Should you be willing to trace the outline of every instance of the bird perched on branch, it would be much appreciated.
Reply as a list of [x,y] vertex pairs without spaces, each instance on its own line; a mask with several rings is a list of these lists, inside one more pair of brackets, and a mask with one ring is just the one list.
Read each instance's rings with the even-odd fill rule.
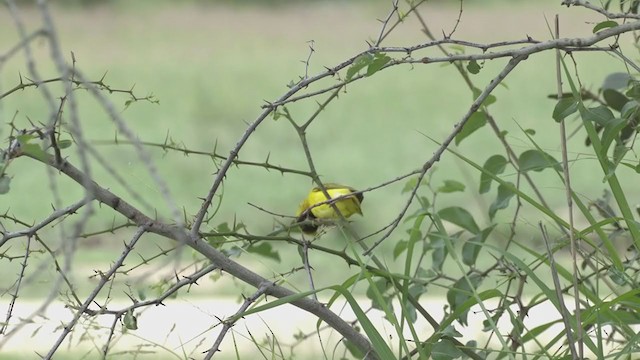
[[[327,220],[340,218],[331,204],[327,202],[328,198],[320,187],[315,187],[309,193],[299,206],[296,216],[301,229],[305,233],[315,233],[320,225],[314,220]],[[325,189],[331,199],[340,198],[333,203],[344,218],[348,218],[356,213],[362,215],[361,206],[363,199],[363,193],[352,194],[358,191],[351,187],[333,183],[324,183]]]

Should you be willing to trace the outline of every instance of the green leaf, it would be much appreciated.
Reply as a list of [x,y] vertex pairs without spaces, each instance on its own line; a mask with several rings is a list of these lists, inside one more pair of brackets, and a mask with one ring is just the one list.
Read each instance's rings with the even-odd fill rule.
[[464,336],[452,325],[449,325],[440,331],[440,334],[442,334],[442,335],[454,338],[459,338]]
[[501,184],[498,187],[498,192],[497,197],[490,207],[489,212],[490,218],[492,221],[497,211],[503,209],[507,208],[510,200],[515,194],[512,190],[515,186],[511,183]]
[[618,23],[612,20],[607,20],[609,21],[604,21],[599,23],[593,28],[593,32],[594,34],[601,30],[608,28],[615,27],[619,25]]
[[479,64],[478,64],[476,60],[470,60],[466,67],[469,72],[473,74],[477,74],[480,72],[481,68]]
[[496,225],[494,224],[466,241],[462,249],[462,253],[463,263],[469,266],[474,266],[481,249],[482,245],[485,241]]
[[388,279],[384,278],[380,278],[374,281],[371,281],[369,287],[367,288],[366,295],[371,301],[373,308],[384,311],[388,310],[388,308],[392,306],[392,297],[385,292],[392,288],[392,283]]
[[620,72],[615,73],[611,73],[605,78],[603,82],[602,89],[620,89],[628,87],[629,82],[632,78],[628,73]]
[[[471,299],[476,289],[482,281],[482,277],[479,274],[473,273],[468,276],[460,278],[447,293],[447,300],[452,310],[455,311],[459,306],[463,305],[466,301]],[[467,326],[467,319],[468,309],[461,313],[457,319],[462,325]]]
[[438,216],[443,220],[447,221],[456,225],[472,233],[472,234],[476,234],[480,232],[479,228],[475,222],[472,216],[468,211],[461,207],[454,207],[456,206],[443,209],[438,212]]
[[492,181],[491,173],[496,176],[504,172],[507,164],[507,160],[504,156],[496,154],[490,157],[486,161],[483,166],[484,172],[481,173],[480,182],[479,194],[487,193],[490,189]]
[[68,148],[71,146],[72,146],[73,142],[72,141],[68,139],[63,139],[65,140],[59,140],[57,143],[59,149],[63,149]]
[[41,161],[46,162],[47,160],[47,154],[44,152],[39,144],[32,144],[28,143],[30,144],[25,144],[21,147],[23,155],[24,154],[26,154]]
[[634,100],[631,100],[625,104],[620,111],[622,117],[626,119],[629,119],[629,121],[633,121],[632,117],[633,118],[638,116],[638,112],[640,108],[640,103]]
[[441,193],[446,193],[461,192],[465,190],[465,186],[464,184],[454,180],[445,180],[443,185],[436,190]]
[[605,89],[603,92],[603,97],[607,105],[615,110],[620,112],[624,106],[630,100],[626,96],[616,90],[612,89]]
[[0,178],[0,195],[8,193],[10,189],[10,183],[11,179],[7,176],[5,175],[1,175]]
[[630,149],[621,142],[619,144],[618,142],[614,148],[613,157],[613,162],[616,164],[620,163],[623,159],[626,154]]
[[601,126],[606,126],[610,122],[615,119],[615,116],[611,110],[607,107],[603,105],[599,106],[585,109],[581,115],[584,120],[593,122]]
[[367,53],[368,54],[363,54],[357,57],[347,71],[346,78],[347,81],[351,80],[360,70],[370,65],[374,58],[371,54]]
[[455,144],[458,145],[462,142],[461,141],[473,133],[477,130],[485,126],[487,121],[485,112],[480,111],[476,111],[478,112],[473,113],[467,121],[459,133],[455,136]]
[[450,360],[455,359],[464,355],[462,351],[455,346],[453,342],[447,339],[440,339],[433,347],[432,351],[431,356],[433,360]]
[[[498,100],[497,99],[494,95],[490,94],[486,98],[481,105],[482,106],[488,106],[496,102]],[[479,89],[474,87],[472,90],[473,100],[475,100],[479,97],[482,92],[483,91]]]
[[373,61],[369,64],[367,68],[367,72],[366,76],[370,76],[377,72],[378,71],[388,63],[391,59],[390,57],[383,53],[377,53],[374,57]]
[[134,314],[133,309],[129,309],[125,314],[123,321],[123,323],[126,329],[131,330],[136,330],[138,329],[137,324],[137,318]]
[[557,171],[561,171],[562,169],[559,162],[550,155],[545,152],[538,150],[527,150],[521,154],[518,160],[518,164],[520,171],[526,172],[527,171],[535,171],[539,172],[547,168],[553,168],[557,170]]
[[602,145],[601,149],[602,155],[606,157],[609,148],[615,140],[619,137],[620,133],[627,125],[627,121],[623,119],[615,119],[609,122],[605,127],[602,133],[602,139],[601,141]]
[[218,249],[225,243],[226,239],[224,236],[210,235],[205,237],[205,241],[206,240],[208,244],[217,249]]
[[409,242],[405,240],[401,240],[397,242],[394,248],[393,253],[394,260],[407,249],[408,243]]
[[626,91],[626,95],[636,100],[640,100],[640,82],[638,81],[633,80],[632,82],[631,80],[631,85],[632,85],[630,89]]
[[273,250],[273,248],[271,244],[265,242],[261,242],[258,244],[253,244],[249,246],[246,250],[250,253],[254,253],[280,262],[280,256],[278,252]]
[[[427,292],[427,290],[425,286],[421,284],[415,284],[408,288],[408,292],[414,299],[418,300],[421,295]],[[407,299],[404,304],[404,306],[407,311],[407,317],[411,323],[415,324],[418,318],[416,310],[414,305]]]
[[570,98],[563,98],[559,100],[553,110],[552,117],[556,122],[560,122],[568,116],[574,113],[578,110],[578,101],[572,97]]
[[[417,175],[416,177],[411,177],[405,184],[401,192],[402,194],[412,191],[416,186],[418,179]],[[421,186],[422,186],[428,183],[427,182],[424,178],[420,185]]]
[[21,145],[23,145],[27,144],[36,137],[37,136],[35,136],[31,134],[24,134],[16,136],[16,138]]
[[435,234],[429,234],[430,244],[430,248],[433,249],[432,256],[432,269],[439,272],[442,271],[443,265],[448,253],[444,240],[439,235]]
[[216,232],[221,233],[231,233],[231,230],[227,222],[222,222],[224,223],[220,223],[216,228]]

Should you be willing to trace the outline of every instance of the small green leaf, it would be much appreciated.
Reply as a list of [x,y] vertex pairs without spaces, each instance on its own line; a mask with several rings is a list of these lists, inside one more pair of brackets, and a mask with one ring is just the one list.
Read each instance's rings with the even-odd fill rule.
[[525,129],[524,132],[529,135],[534,136],[536,133],[535,129]]
[[445,180],[443,185],[436,190],[441,193],[461,192],[465,190],[465,186],[464,184],[454,180]]
[[7,176],[6,175],[2,175],[1,177],[0,175],[0,195],[8,193],[10,189],[10,183],[11,179]]
[[622,72],[610,73],[603,81],[602,89],[620,89],[628,87],[629,82],[632,78],[628,73]]
[[493,155],[483,164],[483,169],[490,174],[483,172],[481,172],[479,193],[481,194],[486,193],[491,189],[492,178],[489,174],[496,176],[504,172],[507,164],[507,160],[504,156],[500,155]]
[[[416,186],[418,179],[417,175],[416,177],[411,177],[405,184],[401,192],[403,194],[412,191]],[[421,186],[425,185],[428,183],[427,182],[424,178],[420,185]]]
[[367,70],[367,76],[371,76],[372,75],[378,71],[388,63],[391,59],[390,57],[382,53],[377,53],[374,57],[373,61],[368,65]]
[[229,227],[227,222],[222,222],[224,223],[220,223],[216,228],[216,232],[221,233],[230,233],[231,231],[230,227]]
[[621,111],[624,106],[629,100],[626,96],[616,90],[612,89],[605,89],[603,92],[603,97],[607,105],[613,109],[617,111]]
[[619,25],[618,23],[612,20],[607,20],[609,21],[604,21],[599,23],[593,28],[593,32],[594,34],[601,30],[608,28],[615,27]]
[[464,355],[464,353],[454,345],[452,341],[447,339],[441,339],[433,345],[433,349],[431,351],[431,358],[434,360],[451,360],[456,359]]
[[257,244],[253,244],[246,248],[247,252],[257,254],[274,260],[279,262],[281,261],[280,256],[278,252],[273,250],[273,248],[271,244],[264,242]]
[[442,335],[454,338],[459,338],[464,336],[452,325],[448,325],[445,329],[441,330],[441,333]]
[[559,162],[550,155],[545,152],[537,150],[527,150],[521,154],[518,160],[518,164],[520,171],[524,172],[529,171],[535,171],[539,172],[547,168],[553,168],[557,170],[557,171],[561,171],[562,169]]
[[632,82],[631,80],[631,85],[632,85],[630,89],[625,92],[627,93],[625,93],[627,96],[636,100],[640,100],[640,82],[638,81],[633,80]]
[[429,234],[430,244],[430,248],[433,249],[432,256],[432,269],[438,272],[442,271],[443,265],[448,253],[444,240],[436,234]]
[[384,278],[380,278],[372,282],[368,288],[367,287],[366,295],[372,302],[372,307],[384,311],[388,305],[390,305],[392,300],[386,292],[392,287],[392,283],[388,279]]
[[72,141],[68,139],[63,139],[65,140],[59,140],[57,143],[59,149],[63,149],[68,148],[74,143]]
[[24,134],[16,136],[16,138],[19,142],[21,145],[25,145],[29,143],[32,139],[36,138],[34,135],[30,134]]
[[601,143],[602,143],[601,149],[602,155],[606,157],[609,148],[613,143],[620,135],[620,133],[627,125],[627,121],[624,119],[612,119],[604,128],[602,135]]
[[496,225],[494,224],[466,241],[462,249],[462,253],[463,263],[469,266],[474,266],[483,244]]
[[461,141],[473,133],[477,130],[485,126],[487,121],[485,112],[480,111],[476,111],[478,112],[473,113],[467,121],[459,133],[455,136],[455,144],[458,145],[462,142]]
[[514,187],[512,183],[506,183],[512,186],[508,186],[501,184],[498,187],[498,192],[497,196],[495,200],[491,205],[489,211],[489,216],[492,221],[497,211],[503,209],[507,208],[510,200],[515,194],[512,189]]
[[[417,300],[423,294],[427,292],[426,287],[420,284],[415,284],[408,288],[408,292],[413,298]],[[407,299],[404,304],[404,306],[407,312],[407,317],[411,323],[415,323],[418,319],[416,310],[413,304]]]
[[478,64],[476,60],[470,60],[466,67],[469,72],[473,74],[477,74],[480,72],[481,68],[479,64]]
[[456,206],[443,209],[438,212],[438,216],[444,220],[448,222],[452,223],[474,234],[480,233],[480,230],[471,214],[465,209],[461,207],[454,207]]
[[[466,277],[461,277],[450,289],[447,293],[447,300],[452,310],[455,311],[460,306],[464,304],[467,300],[471,298],[482,280],[481,275],[473,273]],[[467,326],[467,321],[468,309],[459,315],[458,320],[462,325]]]
[[136,330],[138,329],[137,324],[137,318],[134,314],[133,309],[129,309],[125,314],[123,321],[123,323],[126,329],[131,330]]
[[[490,94],[485,98],[485,99],[481,105],[482,106],[488,106],[496,102],[498,100],[497,99],[494,95]],[[474,87],[472,90],[473,98],[473,100],[475,100],[479,97],[482,92],[483,91],[479,89]]]
[[351,80],[360,70],[370,65],[374,58],[371,54],[367,53],[357,57],[347,71],[346,78],[347,81]]
[[588,108],[581,114],[584,121],[591,121],[599,125],[603,126],[607,126],[608,123],[615,119],[613,112],[607,107],[602,105],[596,107]]
[[208,244],[217,249],[218,249],[225,243],[226,239],[224,236],[210,235],[211,236],[206,236],[205,239],[206,240]]
[[552,117],[556,122],[560,122],[570,115],[574,113],[578,110],[578,102],[573,98],[561,98],[557,103],[553,111]]
[[39,144],[24,144],[22,147],[22,153],[26,154],[32,157],[41,161],[46,162],[47,160],[47,155],[42,149]]
[[625,104],[620,111],[621,115],[622,118],[629,119],[629,121],[633,121],[633,119],[631,118],[638,116],[638,114],[640,107],[640,103],[634,100],[631,100]]
[[393,256],[395,260],[396,258],[406,250],[408,245],[408,241],[404,240],[401,240],[396,243],[396,244],[393,251]]
[[618,142],[614,148],[613,155],[613,162],[616,164],[620,163],[623,159],[626,154],[630,149],[621,142],[619,144]]

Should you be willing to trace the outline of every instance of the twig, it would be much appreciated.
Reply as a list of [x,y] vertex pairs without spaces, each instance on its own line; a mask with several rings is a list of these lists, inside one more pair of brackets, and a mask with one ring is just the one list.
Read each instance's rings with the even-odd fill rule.
[[378,47],[381,43],[384,38],[385,30],[391,18],[394,14],[398,12],[398,4],[399,0],[392,0],[392,9],[384,20],[379,20],[383,23],[382,24],[378,38],[375,43],[373,47]]
[[[315,291],[316,290],[313,278],[312,271],[311,273],[312,268],[310,264],[309,255],[309,241],[305,239],[305,240],[301,241],[303,242],[303,263],[304,267],[309,279],[311,290]],[[317,293],[313,292],[313,297],[317,302],[318,300]]]
[[[93,182],[95,199],[108,206],[139,226],[148,226],[148,231],[187,245],[208,259],[219,268],[244,282],[257,288],[263,285],[268,280],[235,262],[225,255],[211,246],[197,235],[193,235],[182,227],[165,223],[150,218],[131,205],[108,190]],[[301,298],[291,302],[291,304],[314,315],[331,326],[360,349],[363,353],[367,353],[367,359],[377,359],[370,343],[366,338],[332,311],[313,299],[307,298]],[[51,156],[46,159],[33,158],[55,168],[82,186],[85,182],[85,175],[65,159],[62,164],[57,164]],[[295,295],[293,291],[274,284],[267,289],[265,294],[280,298]]]
[[411,204],[424,177],[429,169],[439,160],[441,156],[462,129],[470,117],[474,113],[479,109],[481,105],[490,94],[506,77],[522,60],[526,59],[525,55],[512,58],[497,76],[493,78],[489,84],[476,99],[472,104],[467,112],[459,122],[457,123],[452,131],[442,143],[427,162],[423,164],[420,174],[418,176],[417,182],[410,194],[404,206],[396,218],[392,222],[391,226],[380,239],[375,242],[363,255],[367,256],[383,241],[388,238],[399,224]]
[[[559,312],[561,313],[564,325],[568,343],[573,359],[583,359],[578,357],[574,342],[573,331],[569,320],[570,314],[565,304],[561,286],[559,280],[553,253],[550,248],[548,236],[545,228],[541,222],[538,223],[547,251],[551,273],[558,302]],[[581,324],[578,323],[575,325],[580,328]],[[579,312],[579,309],[575,310]]]
[[[580,293],[578,283],[578,277],[579,271],[578,266],[576,237],[574,230],[574,222],[571,180],[569,169],[567,149],[567,143],[565,119],[563,118],[560,124],[560,136],[562,159],[562,165],[565,187],[565,191],[569,220],[569,233],[573,271],[573,284],[575,307],[574,313],[576,318],[576,339],[578,347],[578,352],[573,354],[578,356],[578,359],[583,359],[584,352],[581,321],[580,314]],[[562,84],[561,59],[560,51],[556,49],[556,69],[557,87],[558,99],[563,95]],[[560,29],[559,26],[559,18],[556,13],[555,20],[555,37],[559,38]],[[567,328],[567,332],[570,332],[570,328]],[[548,254],[552,257],[550,250]],[[576,349],[572,348],[573,352]]]
[[4,334],[6,330],[9,325],[15,303],[18,297],[19,292],[21,287],[22,281],[24,279],[25,273],[27,267],[29,256],[31,249],[31,236],[28,236],[27,239],[25,253],[23,260],[21,264],[20,271],[15,288],[15,290],[11,296],[11,300],[8,307],[6,316],[4,321],[0,327],[0,334]]
[[625,18],[623,19],[629,18],[640,19],[640,15],[631,13],[612,13],[607,11],[603,8],[596,6],[587,1],[579,0],[563,0],[561,5],[572,6],[581,6],[599,13],[611,19],[618,18]]
[[72,320],[64,326],[64,330],[50,349],[44,359],[50,360],[53,356],[66,337],[73,329],[80,318],[98,295],[104,286],[121,266],[122,266],[125,259],[134,248],[136,243],[148,229],[149,225],[141,225],[138,229],[119,257],[106,274],[102,275],[99,283],[85,300],[81,307],[76,311]]
[[219,348],[226,334],[240,317],[248,308],[251,304],[255,302],[260,296],[262,296],[273,283],[266,283],[261,285],[253,295],[245,299],[245,300],[236,313],[232,316],[231,320],[222,321],[223,326],[216,340],[204,358],[204,360],[210,360],[219,350]]
[[21,237],[28,237],[32,236],[41,229],[52,222],[59,219],[63,217],[74,213],[83,206],[88,203],[88,199],[83,199],[67,207],[52,212],[49,216],[38,223],[25,229],[13,232],[9,232],[3,233],[0,239],[0,248],[9,240],[14,238]]

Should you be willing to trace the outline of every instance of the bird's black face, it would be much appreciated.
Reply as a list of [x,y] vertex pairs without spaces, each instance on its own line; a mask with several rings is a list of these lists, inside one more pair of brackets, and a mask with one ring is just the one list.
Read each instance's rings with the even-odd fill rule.
[[356,195],[357,200],[358,198],[359,203],[362,203],[364,197],[363,193],[359,193],[357,194]]
[[318,229],[319,226],[312,221],[316,219],[316,216],[309,210],[311,209],[307,209],[298,217],[297,222],[302,224],[300,225],[300,229],[305,233],[315,233]]

